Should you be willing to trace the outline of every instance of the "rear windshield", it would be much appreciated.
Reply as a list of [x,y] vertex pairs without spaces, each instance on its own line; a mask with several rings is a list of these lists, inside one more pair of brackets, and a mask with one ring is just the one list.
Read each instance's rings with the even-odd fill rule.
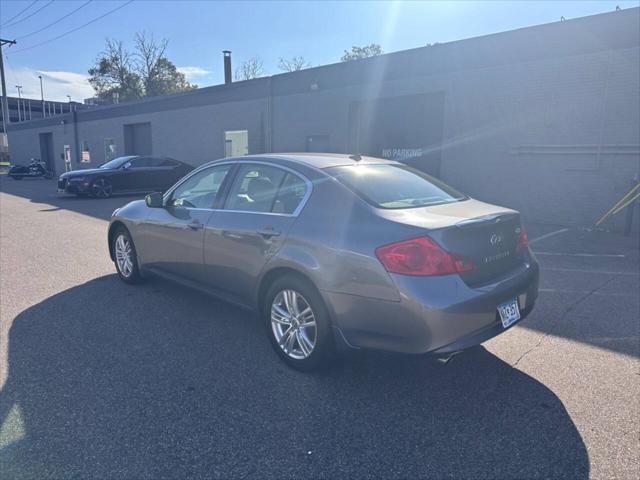
[[387,209],[396,209],[413,208],[455,202],[467,199],[466,196],[428,175],[409,166],[390,164],[377,164],[373,165],[361,164],[328,168],[326,171],[374,206]]

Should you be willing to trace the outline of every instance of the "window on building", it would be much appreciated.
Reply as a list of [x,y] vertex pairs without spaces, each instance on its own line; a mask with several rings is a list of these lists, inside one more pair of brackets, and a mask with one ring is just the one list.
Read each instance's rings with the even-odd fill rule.
[[112,160],[117,157],[116,144],[114,139],[112,138],[105,138],[104,141],[105,158],[105,162]]
[[249,154],[248,135],[248,130],[237,130],[235,131],[225,131],[225,157],[248,155]]
[[92,160],[91,159],[89,144],[86,140],[82,142],[81,157],[81,162],[84,163],[88,163]]

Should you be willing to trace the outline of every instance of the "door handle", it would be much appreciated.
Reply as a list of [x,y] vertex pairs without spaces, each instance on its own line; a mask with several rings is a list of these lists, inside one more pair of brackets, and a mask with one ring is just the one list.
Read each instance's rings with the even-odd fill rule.
[[188,227],[193,230],[198,230],[202,228],[203,228],[203,224],[198,220],[196,219],[191,222],[192,223],[187,224]]
[[256,233],[263,237],[263,238],[268,239],[272,237],[276,237],[280,235],[280,232],[276,230],[271,227],[267,227],[265,228],[257,231]]

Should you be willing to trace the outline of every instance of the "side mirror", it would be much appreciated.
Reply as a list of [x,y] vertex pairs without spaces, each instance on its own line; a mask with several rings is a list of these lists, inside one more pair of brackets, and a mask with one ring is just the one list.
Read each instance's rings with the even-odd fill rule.
[[125,170],[129,169],[131,166],[132,165],[131,162],[126,162],[126,163],[122,165],[122,169]]
[[163,194],[160,192],[154,192],[147,195],[146,194],[145,201],[146,205],[151,208],[163,208]]

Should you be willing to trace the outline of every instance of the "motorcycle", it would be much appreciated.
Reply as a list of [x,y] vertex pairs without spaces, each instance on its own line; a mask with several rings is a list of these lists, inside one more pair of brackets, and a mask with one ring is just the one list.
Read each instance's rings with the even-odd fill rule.
[[50,179],[53,178],[53,174],[47,168],[46,164],[38,159],[32,158],[29,165],[12,165],[8,171],[8,175],[15,180],[21,180],[26,177],[31,178],[42,177],[46,179]]

